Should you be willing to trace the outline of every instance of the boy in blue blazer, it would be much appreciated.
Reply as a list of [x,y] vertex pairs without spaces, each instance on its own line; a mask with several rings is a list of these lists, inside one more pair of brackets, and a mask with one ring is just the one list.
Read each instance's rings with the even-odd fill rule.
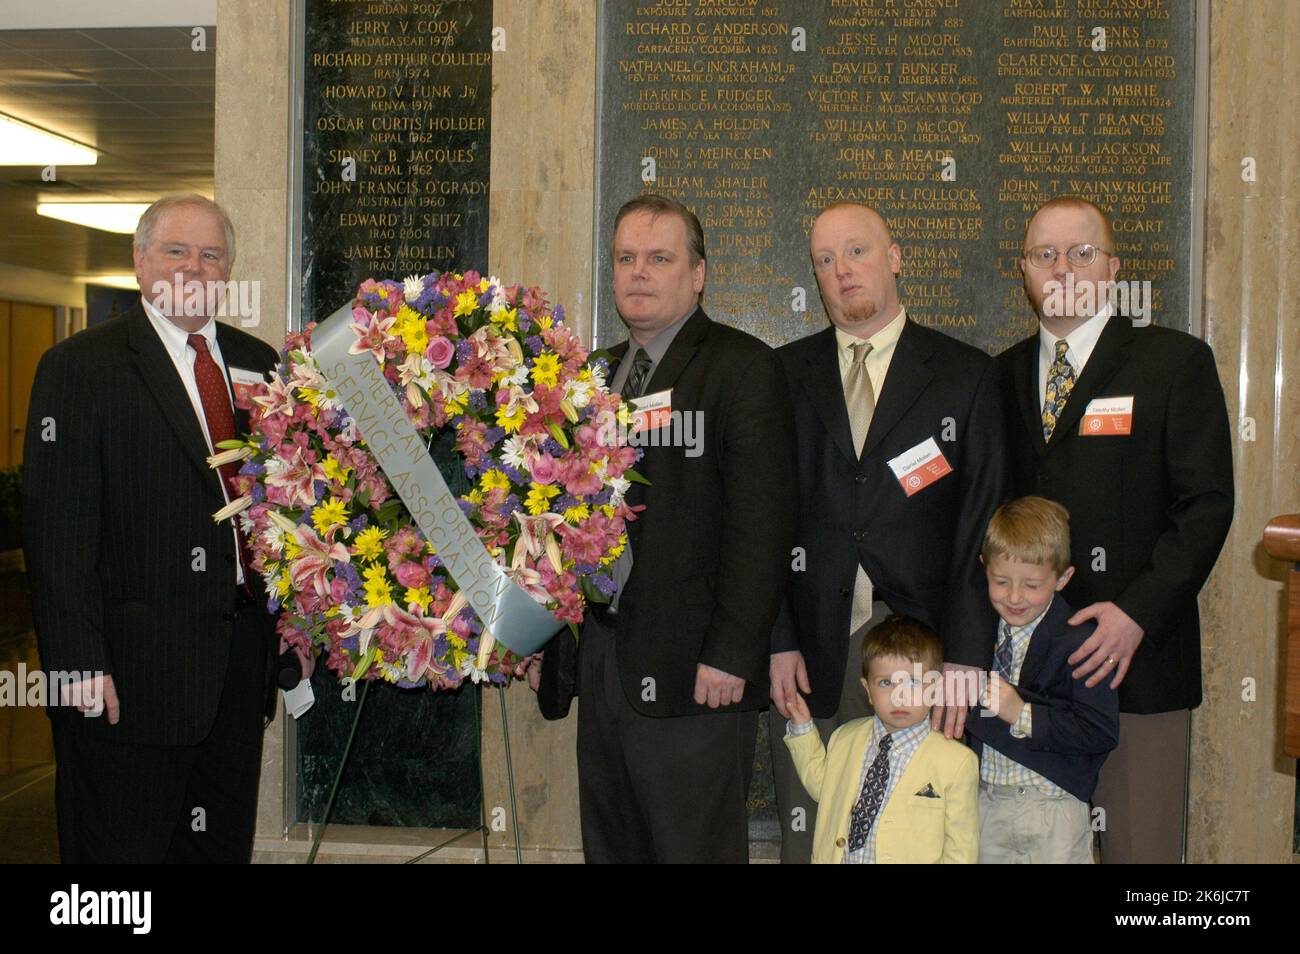
[[988,582],[990,599],[1000,618],[994,656],[979,715],[966,723],[973,747],[980,755],[980,863],[1093,863],[1093,833],[1088,805],[1107,754],[1118,744],[1118,695],[1104,680],[1090,689],[1084,680],[1074,678],[1068,659],[1091,634],[1096,624],[1068,625],[1074,611],[1059,594],[1071,577],[1068,513],[1060,504],[1033,495],[1006,503],[994,514],[987,529],[981,555]]

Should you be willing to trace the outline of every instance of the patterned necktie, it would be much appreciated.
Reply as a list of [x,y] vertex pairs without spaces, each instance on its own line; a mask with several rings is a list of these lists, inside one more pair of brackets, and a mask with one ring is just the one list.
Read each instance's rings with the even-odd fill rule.
[[1044,440],[1049,441],[1059,416],[1067,401],[1075,382],[1075,370],[1067,359],[1068,341],[1061,340],[1056,343],[1055,352],[1055,359],[1049,369],[1042,412],[1042,421]]
[[879,751],[867,772],[861,795],[853,807],[848,842],[848,852],[855,852],[862,849],[881,807],[889,778],[888,755],[893,739],[887,732],[879,742]]
[[[219,443],[236,438],[235,421],[229,391],[225,377],[210,353],[206,338],[200,334],[190,334],[186,340],[196,354],[194,369],[210,443],[214,453],[220,452]],[[246,588],[250,587],[251,560],[243,534],[236,523],[235,530],[238,543],[238,552]],[[236,495],[233,479],[237,473],[238,467],[233,462],[218,469],[229,499],[233,499]]]
[[[860,341],[850,346],[852,353],[851,363],[844,380],[845,399],[855,450],[860,458],[875,407],[874,391],[864,363],[873,348],[872,343]],[[854,635],[870,620],[872,613],[873,587],[864,569],[858,564],[853,589],[850,620],[850,636]]]
[[642,396],[649,379],[652,363],[647,353],[642,349],[638,347],[634,355],[631,371],[622,391],[622,396],[626,399],[638,398]]
[[1001,628],[1001,637],[995,650],[994,657],[994,669],[1010,683],[1013,660],[1012,637],[1012,626],[1004,621]]

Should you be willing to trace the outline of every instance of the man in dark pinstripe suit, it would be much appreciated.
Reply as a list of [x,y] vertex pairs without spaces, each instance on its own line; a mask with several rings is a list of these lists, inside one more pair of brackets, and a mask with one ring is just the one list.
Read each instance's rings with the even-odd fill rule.
[[50,708],[57,763],[56,799],[63,862],[249,861],[253,838],[269,660],[274,652],[274,620],[264,609],[260,581],[245,577],[234,527],[211,518],[234,494],[205,460],[214,443],[248,428],[247,413],[234,409],[230,383],[262,376],[277,360],[271,346],[212,317],[210,307],[187,315],[180,292],[227,279],[234,252],[230,220],[219,207],[198,195],[159,199],[143,216],[135,236],[135,269],[144,297],[126,315],[62,341],[42,356],[33,387],[25,449],[24,542],[44,671],[84,673],[86,694]]

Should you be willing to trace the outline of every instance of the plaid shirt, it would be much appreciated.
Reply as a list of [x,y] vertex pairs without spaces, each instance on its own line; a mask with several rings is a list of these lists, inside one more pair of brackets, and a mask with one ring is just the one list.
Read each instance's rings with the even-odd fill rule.
[[[1050,794],[1060,794],[1062,789],[1038,773],[1017,762],[985,743],[982,750],[980,765],[981,780],[990,784],[1014,786],[1032,786]],[[1047,612],[1046,608],[1043,614],[1024,626],[1014,627],[1004,621],[1000,622],[997,643],[1001,642],[1004,633],[1008,628],[1011,634],[1012,662],[1008,675],[1011,683],[1017,685],[1033,633]],[[1019,718],[1011,727],[1011,735],[1016,738],[1032,737],[1032,705],[1025,703]],[[982,714],[980,717],[996,717]]]
[[[879,820],[909,762],[930,731],[930,720],[928,715],[912,727],[893,732],[893,741],[888,754],[889,776],[880,809],[875,818],[862,848],[854,852],[845,851],[843,864],[874,864],[876,860],[876,839]],[[888,731],[878,717],[873,717],[872,736],[865,755],[859,779],[859,798],[865,783],[869,769],[879,751],[879,741]],[[795,737],[814,730],[815,724],[811,721],[802,725],[788,724],[788,732]]]

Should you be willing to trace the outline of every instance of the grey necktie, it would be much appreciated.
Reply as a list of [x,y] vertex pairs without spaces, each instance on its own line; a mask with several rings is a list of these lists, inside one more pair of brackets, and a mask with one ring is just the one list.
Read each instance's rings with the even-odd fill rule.
[[[868,341],[859,341],[849,346],[852,353],[850,366],[844,380],[844,394],[855,451],[860,458],[875,408],[875,396],[865,362],[873,347]],[[856,634],[869,620],[872,614],[873,588],[869,578],[859,562],[854,582],[850,626],[850,634]]]

